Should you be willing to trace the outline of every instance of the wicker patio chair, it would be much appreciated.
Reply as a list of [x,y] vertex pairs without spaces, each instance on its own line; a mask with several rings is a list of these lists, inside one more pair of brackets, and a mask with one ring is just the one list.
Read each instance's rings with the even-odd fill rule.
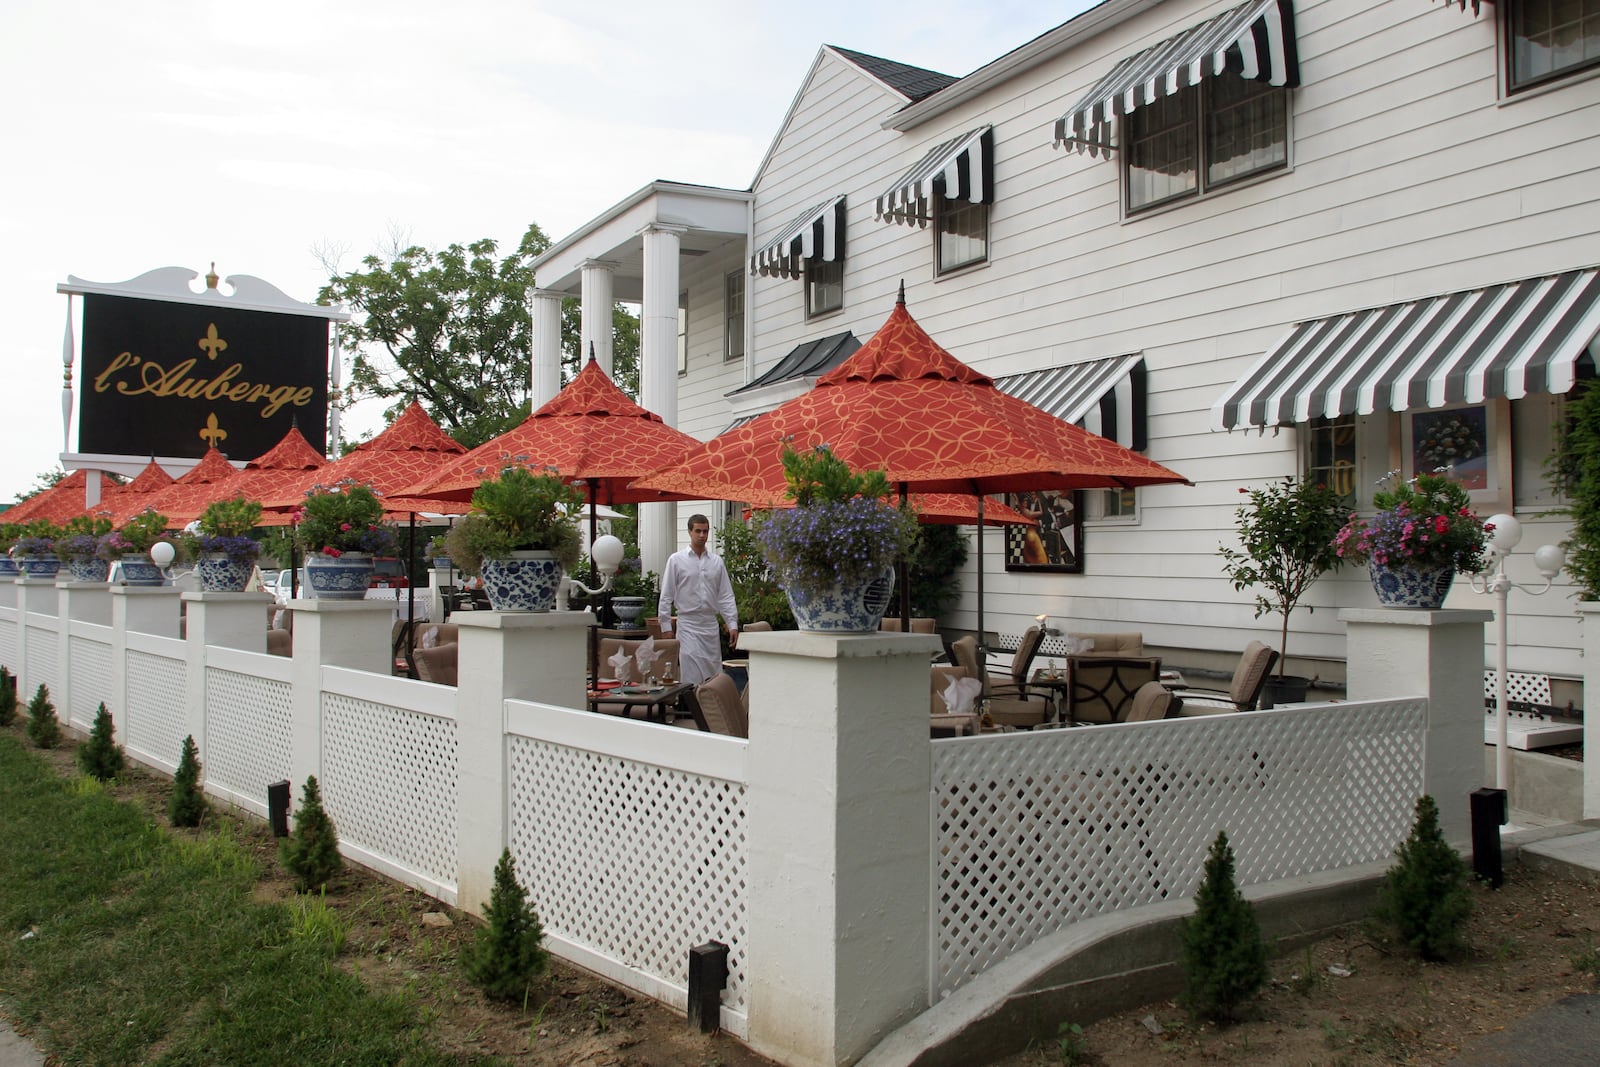
[[1067,721],[1074,723],[1109,723],[1125,721],[1135,695],[1145,684],[1159,681],[1161,660],[1155,657],[1110,657],[1091,654],[1067,657],[1069,676],[1067,692]]

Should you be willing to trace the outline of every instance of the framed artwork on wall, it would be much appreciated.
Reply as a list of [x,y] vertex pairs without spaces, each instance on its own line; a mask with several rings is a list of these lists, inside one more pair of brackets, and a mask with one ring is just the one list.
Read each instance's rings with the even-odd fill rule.
[[1511,446],[1507,400],[1495,399],[1479,404],[1456,405],[1445,408],[1408,411],[1402,415],[1402,467],[1405,478],[1446,469],[1450,477],[1467,489],[1475,507],[1497,509],[1512,501]]
[[1039,526],[1007,525],[1005,567],[1007,571],[1032,571],[1062,573],[1083,573],[1082,495],[1075,491],[1062,492],[1043,490],[1006,495],[1006,503],[1024,513],[1039,520]]

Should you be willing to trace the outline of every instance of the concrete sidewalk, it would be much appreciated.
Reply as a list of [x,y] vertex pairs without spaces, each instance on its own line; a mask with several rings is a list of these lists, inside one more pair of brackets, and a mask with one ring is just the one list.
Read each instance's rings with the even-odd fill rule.
[[15,1033],[13,1029],[4,1021],[0,1019],[0,1067],[44,1067],[46,1061],[43,1055],[28,1041]]

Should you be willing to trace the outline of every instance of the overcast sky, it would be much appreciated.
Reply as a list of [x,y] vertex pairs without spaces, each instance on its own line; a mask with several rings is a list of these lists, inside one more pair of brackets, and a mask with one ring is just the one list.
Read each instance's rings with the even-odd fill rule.
[[[327,279],[317,252],[334,249],[346,269],[389,245],[392,232],[431,248],[492,236],[507,251],[533,221],[555,241],[654,178],[745,188],[821,44],[834,44],[956,75],[965,74],[1091,6],[1090,0],[886,3],[613,0],[592,5],[523,0],[281,1],[267,6],[152,0],[4,0],[0,5],[0,88],[6,163],[0,171],[0,288],[5,447],[0,453],[0,500],[10,499],[59,462],[62,337],[67,300],[54,289],[69,276],[114,283],[165,265],[255,275],[308,302]],[[358,411],[353,428],[371,432],[376,416]]]

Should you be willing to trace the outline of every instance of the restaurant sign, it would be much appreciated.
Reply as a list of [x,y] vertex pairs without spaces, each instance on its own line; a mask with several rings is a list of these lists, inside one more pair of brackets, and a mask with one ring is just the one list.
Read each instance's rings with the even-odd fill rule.
[[315,447],[325,443],[328,417],[328,318],[316,316],[84,292],[83,305],[78,442],[81,452],[198,457],[212,444],[234,460],[251,460],[271,449],[294,424]]

